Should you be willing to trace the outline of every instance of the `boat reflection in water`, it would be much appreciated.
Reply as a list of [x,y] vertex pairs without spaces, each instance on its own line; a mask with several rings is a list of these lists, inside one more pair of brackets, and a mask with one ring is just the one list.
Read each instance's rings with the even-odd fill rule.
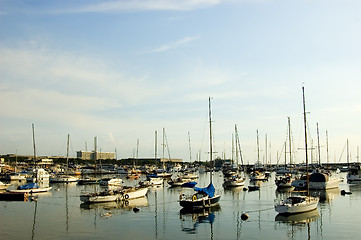
[[276,215],[275,220],[275,221],[289,224],[294,225],[304,225],[314,221],[320,216],[318,210],[316,209],[311,211],[297,214],[287,215],[280,214]]
[[94,203],[82,203],[80,204],[80,208],[86,210],[98,209],[111,210],[113,209],[118,210],[116,209],[132,210],[136,207],[144,207],[148,206],[148,201],[146,197],[145,197],[140,198],[127,200],[122,200],[118,202],[114,202]]
[[213,232],[212,225],[215,220],[215,212],[219,211],[220,210],[220,206],[219,204],[209,208],[194,209],[182,208],[180,211],[180,217],[182,229],[182,231],[187,233],[190,234],[194,234],[197,232],[197,228],[199,224],[205,223],[209,223],[211,226],[211,235],[213,235]]
[[337,197],[341,195],[341,191],[338,187],[336,188],[324,190],[310,190],[310,194],[313,196],[318,196],[321,203],[322,202],[330,202]]

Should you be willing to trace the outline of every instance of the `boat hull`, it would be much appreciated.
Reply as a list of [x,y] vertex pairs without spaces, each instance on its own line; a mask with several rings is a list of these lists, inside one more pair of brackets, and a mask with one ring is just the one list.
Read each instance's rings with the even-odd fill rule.
[[308,196],[308,200],[302,203],[296,204],[289,204],[282,202],[279,204],[275,205],[275,211],[281,214],[294,214],[311,211],[317,208],[319,200],[317,199],[319,198],[309,197]]
[[94,203],[113,202],[117,202],[115,201],[134,199],[143,197],[147,194],[148,188],[142,188],[136,189],[130,188],[118,193],[111,193],[113,194],[102,192],[85,194],[80,196],[80,201],[84,202],[85,203]]
[[50,178],[50,182],[53,183],[64,183],[77,182],[78,180],[78,178],[71,176],[57,176],[59,177]]
[[143,197],[147,194],[148,190],[148,188],[141,188],[134,190],[135,189],[131,189],[130,191],[125,190],[123,193],[123,198],[126,199],[134,199]]
[[195,209],[211,207],[217,205],[220,199],[220,195],[215,195],[214,197],[210,198],[211,197],[198,199],[194,201],[192,199],[188,199],[180,200],[180,206],[187,209]]
[[223,184],[224,187],[235,187],[244,186],[245,182],[245,180],[241,180],[237,181],[225,181]]
[[87,203],[95,203],[112,202],[119,201],[121,199],[121,195],[120,194],[112,195],[98,196],[100,195],[93,196],[89,194],[87,195],[81,195],[80,197],[80,201]]
[[9,190],[9,192],[16,193],[36,193],[47,192],[51,190],[53,188],[51,187],[46,187],[44,188],[27,189],[19,189]]
[[309,182],[309,189],[316,190],[323,190],[335,188],[339,187],[339,183],[343,181],[340,179],[330,179],[329,181],[323,182]]

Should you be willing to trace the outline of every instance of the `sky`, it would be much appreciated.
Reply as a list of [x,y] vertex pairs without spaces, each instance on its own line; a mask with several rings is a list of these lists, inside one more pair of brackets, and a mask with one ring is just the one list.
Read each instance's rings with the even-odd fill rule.
[[157,157],[163,157],[180,158],[185,161],[208,160],[209,136],[208,100],[211,96],[213,156],[231,158],[236,125],[244,163],[255,163],[259,155],[262,162],[285,162],[283,146],[288,138],[288,116],[291,124],[293,162],[299,163],[305,161],[302,86],[305,90],[309,146],[320,147],[308,152],[314,162],[320,149],[321,162],[347,162],[347,140],[349,143],[350,161],[358,161],[358,147],[361,142],[361,14],[361,1],[357,0],[111,0],[0,0],[0,154],[33,155],[32,127],[34,123],[37,155],[66,156],[67,135],[70,135],[70,157],[75,156],[78,150],[94,150],[94,137],[97,137],[98,152],[116,152],[119,159],[132,157],[153,158],[157,148]]

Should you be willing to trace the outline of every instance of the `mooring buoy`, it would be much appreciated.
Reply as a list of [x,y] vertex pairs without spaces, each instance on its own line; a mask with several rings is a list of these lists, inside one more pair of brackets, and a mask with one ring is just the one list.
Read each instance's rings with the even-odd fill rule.
[[249,219],[249,215],[245,213],[241,214],[241,218],[244,222],[245,221]]
[[133,212],[136,212],[134,213],[139,212],[140,209],[136,207],[133,208]]

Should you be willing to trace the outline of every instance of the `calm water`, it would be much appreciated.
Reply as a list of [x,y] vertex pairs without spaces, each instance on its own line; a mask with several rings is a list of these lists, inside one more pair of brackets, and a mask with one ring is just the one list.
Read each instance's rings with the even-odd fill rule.
[[[359,227],[361,223],[361,185],[350,185],[345,182],[340,184],[340,188],[329,191],[320,191],[321,200],[317,211],[292,217],[284,218],[278,216],[273,207],[274,199],[286,197],[288,193],[277,193],[274,181],[274,174],[268,182],[260,182],[260,191],[251,192],[243,191],[243,188],[228,190],[224,190],[221,186],[223,179],[221,173],[214,173],[214,184],[217,190],[221,193],[220,208],[207,212],[193,213],[182,213],[178,201],[178,197],[181,192],[193,191],[191,189],[171,188],[165,182],[164,186],[150,188],[147,198],[130,201],[128,206],[121,203],[93,204],[81,204],[79,197],[80,193],[95,191],[101,187],[95,185],[79,186],[74,183],[70,184],[52,184],[53,188],[50,192],[38,195],[38,201],[18,202],[0,202],[0,227],[1,239],[341,239],[346,237],[350,239],[360,239]],[[200,176],[198,186],[207,186],[210,176],[206,173]],[[340,190],[352,191],[352,195],[340,196]],[[245,222],[241,220],[241,213],[247,213],[250,217]],[[133,212],[133,206],[139,206],[140,212]],[[124,180],[131,185],[136,182]]]

